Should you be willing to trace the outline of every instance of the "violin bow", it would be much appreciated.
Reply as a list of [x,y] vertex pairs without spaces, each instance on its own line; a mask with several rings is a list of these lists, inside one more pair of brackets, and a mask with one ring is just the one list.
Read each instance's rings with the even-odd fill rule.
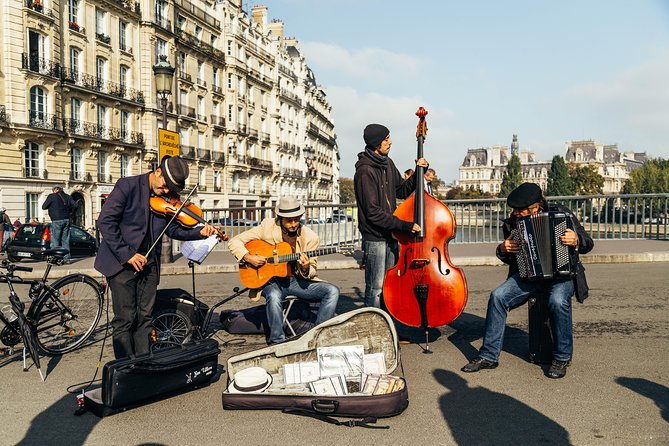
[[148,259],[148,257],[159,241],[161,241],[163,236],[168,228],[178,216],[181,212],[183,208],[188,202],[190,198],[193,194],[199,187],[199,182],[193,188],[187,196],[185,200],[183,200],[181,204],[165,226],[159,235],[154,241],[145,255]]
[[[421,166],[416,166],[415,205],[414,214],[417,224],[420,226],[421,230],[418,236],[421,237],[425,237],[424,218],[424,178],[425,168]],[[415,114],[419,119],[416,132],[417,144],[417,159],[423,158],[423,145],[427,131],[427,125],[425,117],[428,113],[426,109],[421,106]]]

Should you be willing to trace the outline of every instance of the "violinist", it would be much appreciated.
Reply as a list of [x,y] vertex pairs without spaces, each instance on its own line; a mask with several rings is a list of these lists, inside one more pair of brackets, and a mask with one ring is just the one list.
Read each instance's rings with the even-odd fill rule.
[[[364,128],[363,138],[366,145],[364,151],[358,154],[354,179],[354,190],[359,211],[358,218],[358,227],[362,235],[363,264],[365,269],[365,306],[381,308],[381,298],[386,270],[396,264],[399,251],[398,242],[392,237],[392,231],[411,233],[419,233],[421,229],[419,225],[411,221],[402,220],[392,214],[397,207],[396,198],[406,199],[415,189],[417,180],[415,172],[408,178],[404,180],[389,155],[392,144],[389,128],[379,124],[370,124]],[[417,166],[428,167],[428,163],[423,157],[416,161]]]
[[[114,317],[112,321],[114,354],[116,359],[148,352],[150,346],[151,322],[157,286],[159,282],[161,243],[155,243],[153,250],[149,250],[168,223],[169,219],[150,211],[150,197],[177,194],[183,190],[189,171],[186,161],[178,157],[164,157],[158,169],[148,173],[119,179],[105,202],[97,222],[102,239],[94,265],[107,279],[112,295]],[[166,230],[167,235],[177,240],[194,240],[208,237],[215,232],[214,226],[206,225],[190,229],[184,228],[173,222]]]

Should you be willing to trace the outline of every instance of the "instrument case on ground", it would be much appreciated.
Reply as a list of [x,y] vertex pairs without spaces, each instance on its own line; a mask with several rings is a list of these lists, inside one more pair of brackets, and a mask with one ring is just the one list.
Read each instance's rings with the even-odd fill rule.
[[[399,344],[394,324],[390,316],[384,311],[374,308],[363,308],[339,315],[313,328],[302,335],[289,341],[232,357],[228,361],[228,385],[222,396],[223,408],[228,410],[243,409],[279,409],[289,412],[301,414],[310,413],[325,421],[334,422],[326,416],[358,417],[388,417],[400,414],[408,405],[408,392],[406,381],[399,373],[400,359]],[[317,360],[317,347],[342,346],[363,345],[365,354],[383,352],[385,356],[385,366],[387,373],[399,376],[404,385],[398,391],[377,395],[358,395],[354,394],[339,396],[320,395],[304,391],[286,390],[282,369],[285,364]],[[243,393],[231,392],[227,390],[236,373],[250,367],[263,367],[272,377],[272,384],[262,393]]]
[[552,360],[553,340],[553,336],[550,321],[550,315],[548,307],[548,294],[536,293],[528,299],[528,329],[529,351],[529,358],[531,363],[540,364],[550,364]]
[[84,393],[84,408],[101,417],[123,411],[171,396],[208,385],[217,374],[220,349],[218,342],[212,338],[176,346],[159,349],[153,352],[133,357],[117,359],[106,363],[103,369],[102,386]]

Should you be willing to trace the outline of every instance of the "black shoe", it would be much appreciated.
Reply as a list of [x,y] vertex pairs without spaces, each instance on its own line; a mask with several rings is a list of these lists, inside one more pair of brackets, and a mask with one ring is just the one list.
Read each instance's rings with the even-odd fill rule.
[[553,360],[549,369],[545,375],[550,378],[555,379],[563,378],[566,374],[568,365],[569,366],[571,361],[565,361]]
[[483,369],[493,369],[498,366],[498,362],[491,361],[481,358],[476,358],[460,369],[464,372],[470,373],[479,371]]

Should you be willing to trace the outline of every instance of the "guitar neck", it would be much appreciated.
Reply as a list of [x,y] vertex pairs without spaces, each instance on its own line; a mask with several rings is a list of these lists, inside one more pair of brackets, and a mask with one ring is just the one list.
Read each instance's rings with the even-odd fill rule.
[[[279,263],[289,262],[298,260],[301,254],[299,253],[295,253],[293,254],[279,255],[276,262],[273,260],[275,259],[271,257],[267,259],[268,263]],[[335,253],[338,251],[338,247],[326,247],[304,253],[309,257],[312,257],[322,255],[326,255]]]

